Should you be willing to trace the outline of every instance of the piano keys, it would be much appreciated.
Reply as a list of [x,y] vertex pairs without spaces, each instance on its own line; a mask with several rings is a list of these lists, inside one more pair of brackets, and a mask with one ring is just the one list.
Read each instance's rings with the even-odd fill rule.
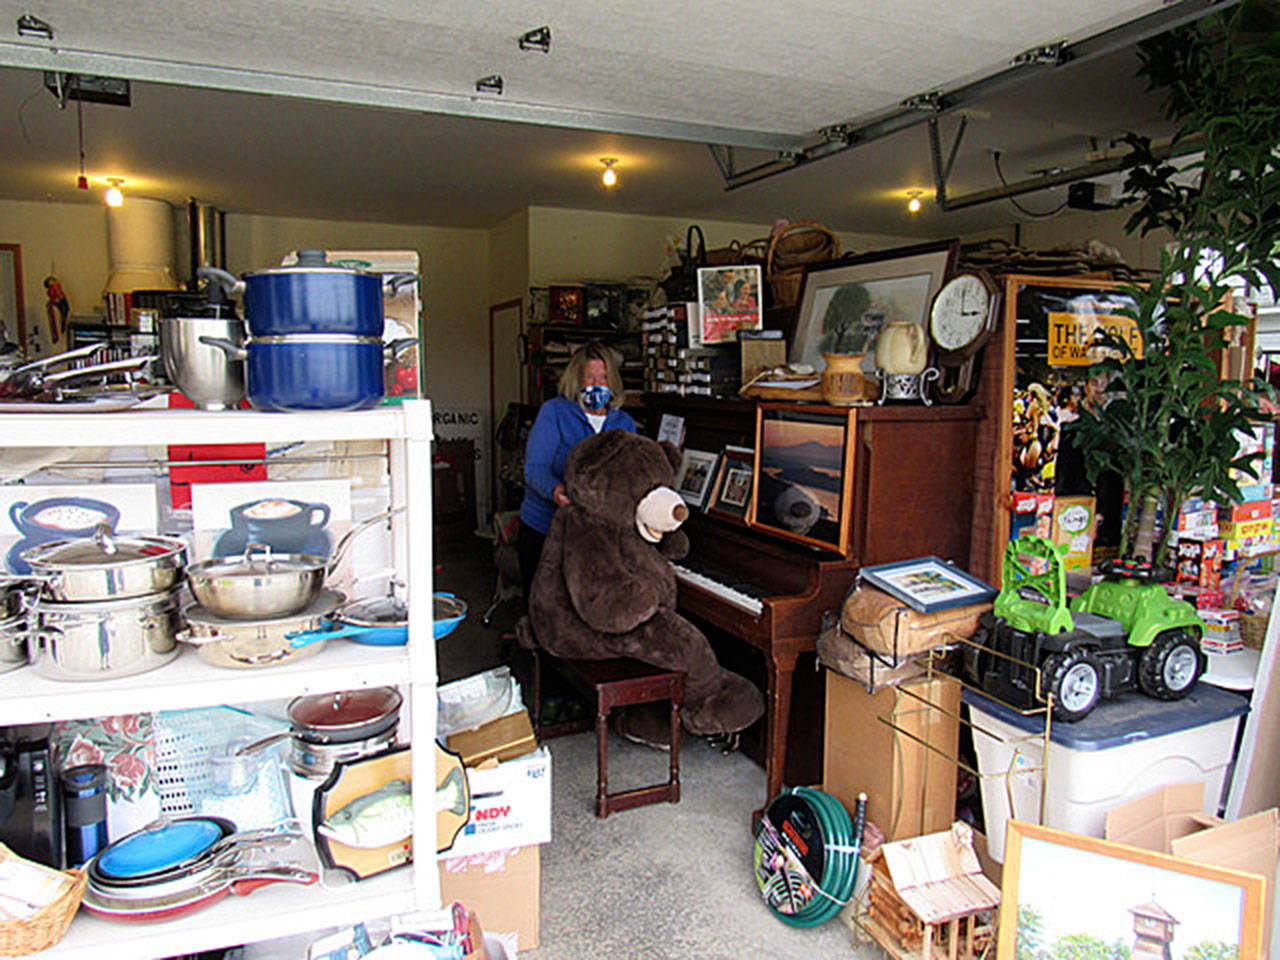
[[[784,787],[789,755],[802,746],[821,757],[821,685],[794,705],[799,736],[792,737],[793,682],[798,659],[815,652],[824,612],[837,610],[854,582],[859,566],[934,554],[968,565],[974,486],[974,451],[981,412],[971,407],[898,407],[858,408],[853,477],[853,529],[849,551],[842,555],[782,539],[766,530],[696,512],[684,526],[691,543],[690,555],[677,566],[678,610],[702,628],[720,651],[756,659],[767,699],[762,731],[756,731],[766,772],[766,803]],[[685,417],[687,447],[718,452],[726,444],[754,447],[755,403],[646,394],[647,433],[655,435],[663,412]],[[801,770],[805,783],[820,779],[820,771]]]

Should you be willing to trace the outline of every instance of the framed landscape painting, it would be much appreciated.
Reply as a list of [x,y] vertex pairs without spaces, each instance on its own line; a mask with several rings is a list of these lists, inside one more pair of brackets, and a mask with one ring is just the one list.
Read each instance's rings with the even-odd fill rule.
[[1008,822],[998,940],[998,960],[1036,960],[1041,957],[1164,957],[1173,960],[1259,960],[1262,950],[1264,877],[1050,828],[1012,820]]

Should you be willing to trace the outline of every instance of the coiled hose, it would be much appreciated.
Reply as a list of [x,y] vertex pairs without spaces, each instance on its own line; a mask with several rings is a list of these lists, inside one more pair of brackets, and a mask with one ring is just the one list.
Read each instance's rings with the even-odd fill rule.
[[757,830],[753,858],[757,883],[768,907],[786,924],[801,927],[815,927],[835,917],[851,900],[855,890],[866,811],[866,794],[859,795],[853,820],[840,801],[820,790],[796,786],[774,798],[766,809]]

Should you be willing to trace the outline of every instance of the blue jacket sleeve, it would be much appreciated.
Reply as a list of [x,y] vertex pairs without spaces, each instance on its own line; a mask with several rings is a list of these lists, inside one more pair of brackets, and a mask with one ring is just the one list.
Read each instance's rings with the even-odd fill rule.
[[549,401],[541,406],[527,440],[524,470],[526,485],[547,500],[553,500],[554,485],[562,480],[554,475],[552,468],[560,437],[559,422],[552,405]]

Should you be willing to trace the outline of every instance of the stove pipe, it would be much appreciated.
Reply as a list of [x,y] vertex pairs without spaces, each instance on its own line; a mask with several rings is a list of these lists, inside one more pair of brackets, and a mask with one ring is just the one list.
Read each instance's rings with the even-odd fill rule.
[[198,269],[203,266],[212,266],[226,270],[226,231],[225,212],[208,203],[191,198],[188,202],[188,222],[190,261],[188,288],[193,291],[199,290],[203,282],[199,280]]

